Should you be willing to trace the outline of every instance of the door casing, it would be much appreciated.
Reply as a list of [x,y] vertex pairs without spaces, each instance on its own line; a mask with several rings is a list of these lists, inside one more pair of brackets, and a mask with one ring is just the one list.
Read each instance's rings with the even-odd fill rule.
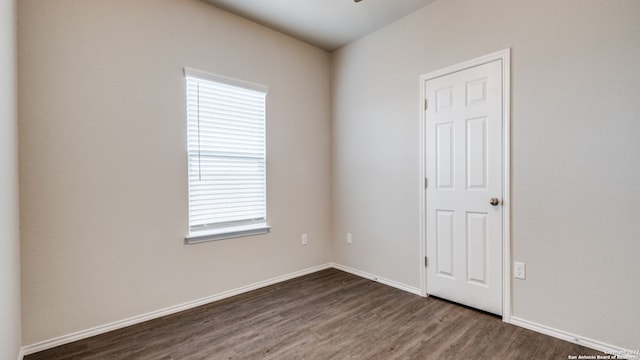
[[425,187],[426,165],[425,153],[426,147],[426,117],[424,109],[426,98],[426,81],[498,60],[502,62],[502,114],[503,130],[502,137],[503,157],[502,161],[503,171],[503,194],[502,192],[503,220],[502,238],[503,244],[502,264],[503,270],[502,320],[509,323],[511,315],[511,229],[510,223],[511,215],[510,191],[511,193],[510,148],[510,48],[502,50],[467,61],[428,73],[420,76],[420,121],[419,132],[420,136],[419,193],[421,201],[419,210],[420,222],[420,288],[422,296],[427,296],[426,275],[426,268],[423,261],[426,256],[426,200],[426,191]]

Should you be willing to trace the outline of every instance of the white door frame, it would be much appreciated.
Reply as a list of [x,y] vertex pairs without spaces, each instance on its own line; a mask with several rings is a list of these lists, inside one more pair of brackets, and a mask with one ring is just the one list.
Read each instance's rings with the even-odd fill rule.
[[502,232],[503,240],[503,285],[502,318],[504,322],[510,322],[511,310],[511,231],[510,223],[511,217],[510,195],[511,183],[510,158],[510,48],[509,48],[461,63],[431,72],[420,76],[420,122],[419,127],[420,141],[419,168],[420,177],[419,182],[420,206],[419,210],[420,220],[420,288],[422,296],[427,296],[426,277],[426,268],[423,263],[426,256],[426,191],[425,187],[426,167],[425,151],[426,147],[426,117],[424,108],[426,99],[426,81],[498,60],[502,61],[502,110],[503,132],[502,136],[503,148],[503,191],[502,195],[503,215],[503,228]]

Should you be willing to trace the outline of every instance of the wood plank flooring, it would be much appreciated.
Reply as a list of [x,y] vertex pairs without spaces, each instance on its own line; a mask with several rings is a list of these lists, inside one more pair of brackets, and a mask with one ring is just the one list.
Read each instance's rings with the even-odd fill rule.
[[93,359],[152,359],[156,360],[227,359],[474,359],[567,359],[569,355],[597,355],[596,351],[504,323],[499,318],[438,299],[421,297],[333,269],[329,269],[200,307],[27,356],[24,360]]

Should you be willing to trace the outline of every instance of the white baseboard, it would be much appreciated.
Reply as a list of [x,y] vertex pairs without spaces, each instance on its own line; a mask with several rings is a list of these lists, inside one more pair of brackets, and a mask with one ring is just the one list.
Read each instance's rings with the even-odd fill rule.
[[343,271],[374,281],[417,295],[421,296],[421,289],[410,286],[388,279],[362,271],[339,264],[335,263],[330,263],[331,267]]
[[[59,346],[144,322],[190,309],[254,290],[330,268],[336,269],[417,295],[421,296],[421,290],[414,287],[336,263],[324,264],[259,282],[181,304],[88,329],[25,346],[20,349],[18,360],[23,360],[24,356]],[[518,326],[540,333],[610,354],[621,354],[626,355],[633,354],[629,350],[584,337],[519,318],[511,315],[509,323]],[[640,359],[640,357],[628,357],[628,359]]]
[[332,264],[328,263],[270,279],[262,281],[199,299],[140,315],[69,334],[22,347],[19,356],[19,360],[21,360],[24,356],[80,340],[151,320],[197,307],[254,290],[327,269],[332,267]]
[[420,295],[420,289],[342,265],[334,263],[325,264],[288,274],[224,292],[170,307],[140,315],[62,336],[29,345],[23,346],[20,351],[19,360],[21,360],[24,356],[66,344],[130,326],[204,305],[240,294],[309,274],[330,268],[334,268],[402,290],[418,295]]
[[[627,356],[626,359],[640,359],[635,352],[609,344],[564,331],[553,328],[513,316],[511,316],[510,321],[511,324],[524,328],[540,333],[563,340],[603,352],[607,354],[611,354]],[[572,354],[576,356],[581,354]],[[624,357],[617,357],[621,359]],[[636,354],[635,357],[632,355]]]

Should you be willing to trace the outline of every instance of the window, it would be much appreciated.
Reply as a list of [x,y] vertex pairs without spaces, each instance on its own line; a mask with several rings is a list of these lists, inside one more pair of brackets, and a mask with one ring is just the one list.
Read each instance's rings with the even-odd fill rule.
[[220,239],[268,233],[269,229],[266,220],[266,153],[265,144],[267,87],[225,77],[185,68],[187,107],[188,136],[187,143],[188,160],[189,234],[185,241],[189,244]]

